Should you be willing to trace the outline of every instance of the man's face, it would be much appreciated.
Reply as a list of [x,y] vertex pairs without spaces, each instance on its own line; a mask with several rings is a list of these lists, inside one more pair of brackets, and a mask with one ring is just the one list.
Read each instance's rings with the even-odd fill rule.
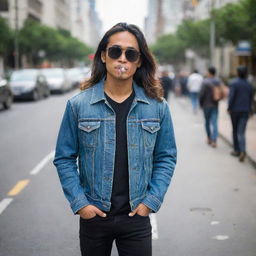
[[[126,80],[132,78],[136,71],[138,67],[140,67],[141,63],[141,59],[140,57],[135,61],[128,61],[125,52],[127,49],[130,50],[135,50],[139,53],[139,48],[138,43],[136,37],[132,34],[126,31],[123,32],[119,32],[113,35],[109,38],[109,43],[108,43],[106,51],[101,53],[101,58],[104,63],[106,63],[107,75],[110,76],[115,79],[120,80]],[[122,53],[119,57],[115,59],[110,57],[108,53],[108,49],[113,46],[116,48],[121,48],[122,52]]]

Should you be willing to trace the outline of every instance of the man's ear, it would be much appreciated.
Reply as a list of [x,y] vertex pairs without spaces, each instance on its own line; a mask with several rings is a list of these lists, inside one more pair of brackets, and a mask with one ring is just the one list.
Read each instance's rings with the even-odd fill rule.
[[137,63],[137,68],[140,68],[142,63],[142,59],[140,57],[138,64]]
[[101,53],[101,59],[104,64],[106,61],[106,53],[107,52],[103,51]]

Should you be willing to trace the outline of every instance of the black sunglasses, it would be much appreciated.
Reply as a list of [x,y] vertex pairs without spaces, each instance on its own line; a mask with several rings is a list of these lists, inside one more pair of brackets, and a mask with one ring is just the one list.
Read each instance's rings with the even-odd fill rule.
[[[134,62],[137,61],[140,55],[139,51],[133,48],[127,48],[125,51],[125,55],[126,59],[130,62]],[[123,51],[121,47],[117,45],[113,45],[115,46],[112,46],[107,49],[108,55],[109,57],[113,59],[117,59],[122,55],[122,51]]]

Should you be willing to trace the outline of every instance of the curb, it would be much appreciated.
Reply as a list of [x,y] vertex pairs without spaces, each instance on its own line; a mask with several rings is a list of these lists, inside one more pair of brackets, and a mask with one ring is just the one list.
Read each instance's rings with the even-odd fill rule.
[[[254,168],[256,169],[256,162],[251,156],[246,153],[246,157]],[[232,147],[233,145],[225,136],[220,133],[222,132],[219,132],[219,137],[224,141],[230,146]]]

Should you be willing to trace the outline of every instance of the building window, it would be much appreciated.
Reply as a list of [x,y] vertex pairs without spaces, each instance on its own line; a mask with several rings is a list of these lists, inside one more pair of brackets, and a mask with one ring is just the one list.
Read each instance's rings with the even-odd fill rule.
[[9,7],[8,4],[8,0],[0,0],[0,11],[8,11]]

